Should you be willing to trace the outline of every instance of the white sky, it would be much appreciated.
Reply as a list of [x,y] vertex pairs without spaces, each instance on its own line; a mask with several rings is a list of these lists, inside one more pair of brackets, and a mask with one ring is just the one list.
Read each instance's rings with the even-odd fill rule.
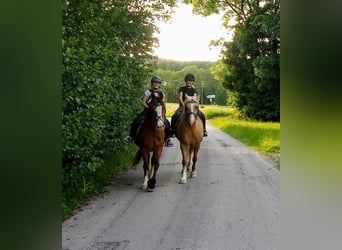
[[168,23],[162,23],[158,25],[160,28],[160,33],[155,36],[159,38],[159,47],[154,49],[155,55],[159,57],[159,58],[183,61],[217,61],[220,57],[220,47],[213,47],[209,48],[210,40],[215,40],[227,36],[227,31],[223,28],[222,23],[223,22],[221,16],[217,15],[212,15],[207,17],[203,17],[198,15],[192,14],[192,5],[179,4],[179,6]]

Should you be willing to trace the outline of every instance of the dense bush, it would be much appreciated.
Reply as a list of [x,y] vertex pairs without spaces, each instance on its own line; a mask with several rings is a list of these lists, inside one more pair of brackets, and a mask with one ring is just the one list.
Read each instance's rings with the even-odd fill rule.
[[[63,55],[62,84],[62,138],[63,142],[62,155],[62,186],[63,202],[81,198],[94,190],[97,173],[104,164],[104,157],[114,152],[119,153],[128,149],[122,145],[122,138],[128,134],[130,123],[135,115],[141,108],[138,100],[143,92],[143,85],[150,76],[152,68],[149,64],[152,58],[152,47],[156,41],[153,37],[153,33],[156,29],[154,23],[155,13],[152,8],[146,8],[138,1],[72,1],[62,0],[63,19],[62,32],[62,51]],[[159,16],[163,14],[161,6],[154,5],[159,8]],[[154,1],[147,1],[143,4],[150,4]]]

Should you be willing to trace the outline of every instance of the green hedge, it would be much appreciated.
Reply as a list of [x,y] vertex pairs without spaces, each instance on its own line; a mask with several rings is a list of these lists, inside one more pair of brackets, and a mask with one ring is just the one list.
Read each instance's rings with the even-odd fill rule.
[[153,37],[155,28],[152,10],[146,11],[135,1],[70,1],[62,0],[63,19],[62,48],[63,57],[62,70],[62,139],[63,143],[62,154],[62,184],[63,206],[69,206],[70,201],[84,198],[96,189],[100,171],[110,175],[114,170],[108,173],[102,167],[106,165],[104,159],[110,155],[118,155],[122,152],[127,152],[127,148],[122,143],[122,139],[129,134],[129,127],[136,113],[141,110],[139,100],[142,95],[146,81],[151,76],[152,48],[156,41]]

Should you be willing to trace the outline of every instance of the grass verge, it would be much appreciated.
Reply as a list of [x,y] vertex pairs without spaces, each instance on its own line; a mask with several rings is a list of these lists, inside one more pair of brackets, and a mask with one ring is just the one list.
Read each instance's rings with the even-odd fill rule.
[[[260,122],[243,119],[240,114],[236,109],[225,106],[209,105],[201,105],[201,110],[205,115],[207,119],[211,119],[211,124],[222,131],[228,134],[234,138],[242,142],[256,151],[267,157],[271,158],[277,168],[280,169],[280,122]],[[178,104],[174,103],[167,103],[166,106],[167,112],[167,116],[171,117],[174,112],[178,107]]]
[[211,124],[221,130],[228,134],[234,138],[242,142],[258,152],[273,159],[275,161],[277,169],[280,169],[280,123],[270,122],[261,122],[240,120],[235,118],[225,117],[216,117],[211,120]]
[[111,182],[113,178],[128,170],[131,162],[134,157],[138,147],[133,144],[126,147],[121,153],[115,152],[108,154],[103,158],[103,164],[96,169],[92,177],[88,179],[84,189],[77,192],[77,194],[74,192],[69,194],[67,190],[63,191],[62,216],[63,221],[71,216],[76,209],[81,207],[94,197],[104,192],[104,187],[108,186]]

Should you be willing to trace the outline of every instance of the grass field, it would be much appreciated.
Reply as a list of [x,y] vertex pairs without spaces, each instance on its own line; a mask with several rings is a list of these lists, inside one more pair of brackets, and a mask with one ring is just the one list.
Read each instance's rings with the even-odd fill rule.
[[[225,106],[209,105],[201,106],[201,111],[205,113],[206,118],[210,119],[210,123],[217,128],[247,145],[256,151],[266,156],[273,158],[276,162],[277,167],[280,168],[280,122],[262,122],[245,120],[241,118],[238,111],[232,108]],[[173,113],[177,108],[179,104],[172,103],[167,103],[166,107],[167,109],[167,116],[171,117]]]

